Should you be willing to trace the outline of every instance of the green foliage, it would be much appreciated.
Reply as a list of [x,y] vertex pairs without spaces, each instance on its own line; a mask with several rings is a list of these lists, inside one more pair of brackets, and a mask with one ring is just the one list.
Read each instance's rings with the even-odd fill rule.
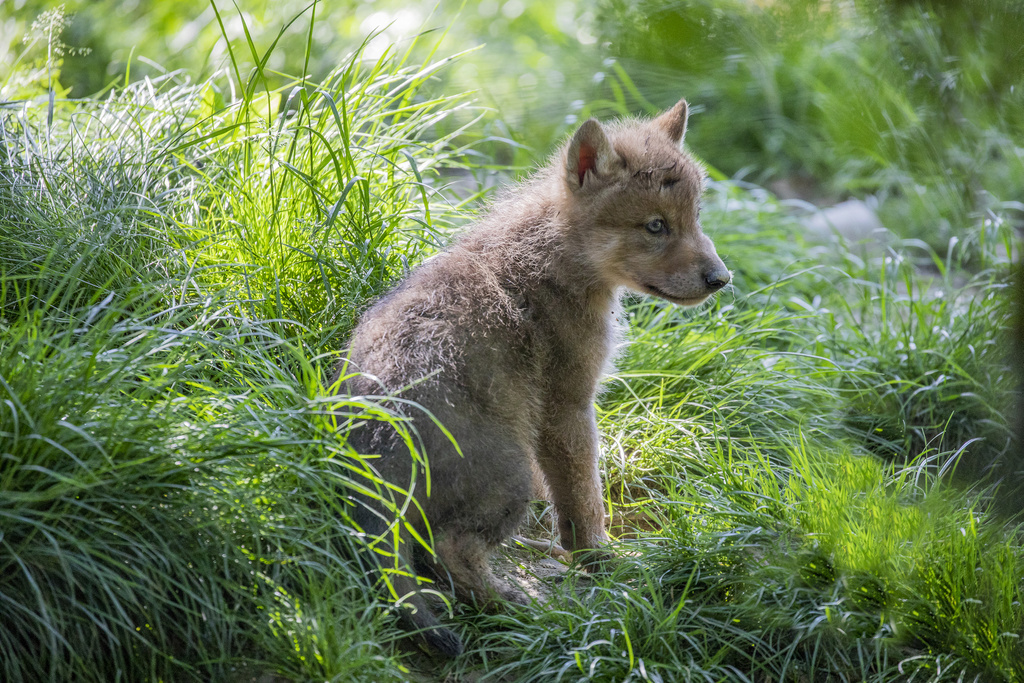
[[[849,319],[858,320],[868,313],[879,318],[880,326],[836,325],[829,333],[828,344],[834,356],[849,358],[842,364],[859,372],[848,379],[850,398],[847,420],[880,438],[874,449],[881,454],[918,453],[930,447],[946,450],[964,445],[967,450],[957,465],[960,474],[978,477],[983,471],[1016,465],[1000,460],[1009,450],[1012,436],[1005,408],[1013,403],[1014,377],[1007,363],[1009,313],[1003,273],[994,280],[982,277],[960,290],[947,279],[930,280],[915,276],[902,255],[883,264],[885,278],[898,278],[893,285],[876,287],[851,281],[847,286],[854,291],[845,299],[860,309],[845,311]],[[1003,322],[993,331],[993,317]]]
[[355,421],[388,420],[411,440],[403,423],[368,399],[331,398],[324,390],[343,336],[359,308],[436,244],[450,216],[443,201],[431,212],[436,172],[457,149],[428,133],[458,101],[423,99],[416,91],[440,64],[411,67],[401,54],[368,62],[356,53],[325,81],[258,95],[259,74],[245,84],[240,101],[226,101],[216,80],[193,86],[167,78],[133,85],[100,102],[44,104],[4,115],[0,192],[0,398],[6,407],[0,417],[2,551],[0,589],[8,617],[1,628],[3,680],[224,679],[268,674],[336,680],[400,680],[407,674],[388,644],[395,634],[366,578],[346,509],[346,491],[372,492],[377,484],[366,461],[345,446],[344,433]]
[[[278,91],[255,94],[242,105],[195,120],[189,131],[191,145],[216,139],[216,147],[189,150],[192,181],[198,185],[186,210],[201,206],[202,222],[189,221],[183,230],[186,256],[206,288],[226,291],[242,303],[244,314],[255,319],[275,319],[316,331],[315,348],[338,349],[365,304],[442,244],[449,223],[458,212],[436,188],[439,169],[456,167],[462,151],[451,144],[461,130],[437,135],[439,122],[467,106],[461,96],[426,99],[417,91],[447,60],[418,67],[404,66],[408,56],[389,53],[369,65],[358,51],[317,85],[296,82]],[[211,84],[192,90],[191,116],[202,116],[205,100],[218,94]]]
[[[3,538],[0,587],[6,614],[0,637],[6,653],[2,666],[4,680],[109,680],[117,678],[223,679],[239,667],[294,673],[304,671],[341,680],[378,680],[398,673],[391,657],[361,635],[380,630],[344,528],[345,513],[337,495],[358,480],[358,461],[321,417],[309,380],[287,374],[273,358],[280,341],[267,330],[195,304],[168,310],[147,295],[115,290],[86,307],[60,311],[28,303],[0,339],[0,386],[5,407],[0,423]],[[340,629],[327,642],[307,621],[328,618]],[[70,275],[62,286],[76,288],[79,279]]]

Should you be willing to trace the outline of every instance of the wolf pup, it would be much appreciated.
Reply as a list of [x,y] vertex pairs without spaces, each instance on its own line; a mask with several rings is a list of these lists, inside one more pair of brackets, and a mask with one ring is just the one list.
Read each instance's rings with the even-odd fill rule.
[[[408,447],[387,425],[368,423],[349,432],[350,443],[359,453],[379,455],[371,461],[383,481],[411,491],[416,503],[408,508],[402,532],[386,534],[387,515],[369,500],[360,500],[354,518],[383,554],[396,553],[405,572],[395,572],[391,583],[406,604],[404,621],[439,652],[452,657],[463,651],[459,637],[439,623],[422,599],[413,569],[433,574],[460,599],[483,607],[502,599],[525,603],[526,596],[497,580],[487,561],[491,550],[510,536],[525,516],[537,468],[544,476],[556,512],[562,545],[590,568],[607,558],[594,403],[600,377],[620,336],[615,316],[622,287],[686,306],[696,306],[728,283],[731,276],[698,222],[704,178],[703,169],[681,149],[689,112],[683,99],[654,120],[602,123],[586,120],[547,166],[493,204],[488,213],[447,249],[416,268],[407,279],[365,313],[354,332],[346,371],[357,371],[344,384],[352,395],[398,394],[402,402],[391,402],[412,421],[421,450],[429,461],[429,479],[416,471]],[[411,540],[412,531],[425,538],[433,537],[433,556]]]

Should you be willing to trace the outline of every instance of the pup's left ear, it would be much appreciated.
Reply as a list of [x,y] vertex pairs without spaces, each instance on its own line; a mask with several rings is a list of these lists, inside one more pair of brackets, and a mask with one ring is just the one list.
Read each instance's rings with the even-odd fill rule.
[[685,99],[680,99],[674,106],[657,117],[653,123],[664,131],[674,143],[681,144],[684,138],[687,126],[688,112],[688,106]]
[[594,188],[602,186],[612,181],[618,172],[624,165],[622,159],[612,146],[601,124],[594,118],[583,123],[573,136],[567,149],[565,162],[566,180],[572,190],[576,191],[586,188]]

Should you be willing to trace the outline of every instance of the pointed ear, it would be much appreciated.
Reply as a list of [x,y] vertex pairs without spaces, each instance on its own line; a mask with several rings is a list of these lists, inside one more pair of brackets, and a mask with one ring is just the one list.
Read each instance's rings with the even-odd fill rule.
[[681,144],[684,138],[687,126],[688,112],[688,106],[685,99],[680,99],[674,106],[657,117],[653,123],[664,131],[674,143]]
[[566,162],[566,179],[570,187],[575,191],[598,182],[607,182],[622,165],[622,160],[612,147],[601,124],[593,118],[583,123],[573,136],[568,146]]

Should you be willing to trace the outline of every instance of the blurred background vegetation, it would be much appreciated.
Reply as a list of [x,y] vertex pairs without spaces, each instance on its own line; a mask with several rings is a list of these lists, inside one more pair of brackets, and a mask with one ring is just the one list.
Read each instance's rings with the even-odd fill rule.
[[[868,199],[886,227],[902,237],[917,237],[940,249],[966,226],[979,226],[996,214],[1021,222],[1024,175],[1024,5],[1013,0],[945,1],[853,0],[842,2],[744,0],[621,0],[530,2],[514,0],[415,2],[339,0],[310,6],[305,0],[228,4],[194,0],[166,3],[153,0],[69,0],[61,5],[68,18],[62,41],[79,53],[48,56],[39,14],[58,5],[50,0],[9,0],[3,4],[0,64],[36,67],[5,83],[3,96],[13,100],[53,76],[61,97],[85,97],[124,82],[177,70],[199,79],[229,65],[227,42],[249,36],[264,51],[283,33],[264,68],[272,84],[305,73],[317,81],[344,55],[376,31],[365,54],[370,58],[424,30],[447,32],[437,51],[445,56],[476,48],[443,73],[438,90],[469,89],[498,113],[486,133],[526,145],[493,147],[486,151],[497,162],[525,166],[543,158],[574,122],[591,115],[652,113],[686,95],[695,115],[689,146],[723,174],[769,186],[782,197],[831,204],[851,196]],[[235,51],[244,76],[254,61],[250,53]],[[313,14],[315,29],[306,35]]]

